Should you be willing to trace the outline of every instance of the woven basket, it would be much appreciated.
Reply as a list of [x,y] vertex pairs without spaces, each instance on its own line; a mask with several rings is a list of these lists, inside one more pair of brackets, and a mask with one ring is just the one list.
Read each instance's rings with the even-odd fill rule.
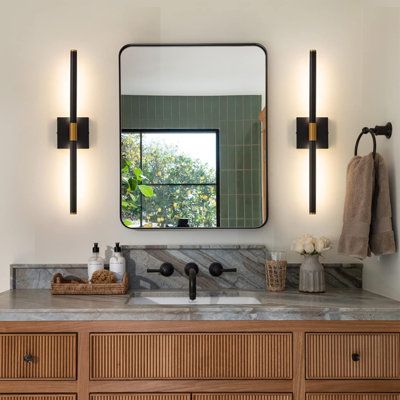
[[61,283],[57,282],[56,274],[53,278],[51,286],[51,291],[53,295],[122,295],[128,293],[129,284],[128,275],[125,273],[121,282],[113,283],[103,283],[99,284],[83,283]]
[[287,260],[267,260],[265,266],[266,282],[266,286],[269,291],[281,291],[285,290],[286,277],[287,265]]

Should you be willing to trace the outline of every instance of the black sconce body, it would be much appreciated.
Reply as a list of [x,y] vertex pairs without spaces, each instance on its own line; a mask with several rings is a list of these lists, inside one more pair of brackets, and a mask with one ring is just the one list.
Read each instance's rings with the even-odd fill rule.
[[[296,149],[309,149],[309,117],[296,117]],[[329,148],[328,122],[328,117],[317,117],[316,120],[317,130],[316,149],[325,149]]]
[[77,50],[71,50],[70,57],[70,117],[61,117],[57,118],[57,148],[61,149],[68,148],[70,151],[70,214],[77,214],[77,149],[89,148],[89,119],[85,117],[81,118],[77,118]]
[[[66,149],[70,148],[70,142],[69,138],[70,130],[70,117],[57,117],[57,149]],[[89,149],[89,117],[77,117],[77,149]]]
[[316,117],[316,51],[311,49],[310,54],[309,92],[309,118],[298,117],[296,121],[296,133],[297,137],[296,144],[297,148],[305,148],[309,149],[309,214],[316,214],[316,149],[329,148],[328,137],[328,117]]

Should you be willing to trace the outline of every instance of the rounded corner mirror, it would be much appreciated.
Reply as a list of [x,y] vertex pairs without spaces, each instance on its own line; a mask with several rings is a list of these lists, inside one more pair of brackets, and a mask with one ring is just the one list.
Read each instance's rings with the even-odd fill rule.
[[128,228],[138,229],[239,228],[259,228],[267,222],[267,54],[265,48],[258,44],[132,45],[123,46],[120,52],[120,206],[121,222]]

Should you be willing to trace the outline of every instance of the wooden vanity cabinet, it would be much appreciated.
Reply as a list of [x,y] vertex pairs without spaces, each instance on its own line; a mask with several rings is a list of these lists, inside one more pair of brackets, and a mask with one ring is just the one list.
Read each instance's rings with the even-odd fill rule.
[[0,400],[76,400],[77,396],[74,394],[2,394],[4,395],[0,395]]
[[351,333],[341,332],[339,333],[306,333],[306,379],[400,379],[400,333]]
[[307,393],[306,400],[400,400],[400,393],[313,393],[308,395]]
[[0,334],[0,380],[6,379],[15,380],[76,380],[76,374],[77,362],[76,355],[76,345],[77,335],[73,334],[51,333],[52,334],[42,333],[44,334],[36,333],[22,334],[9,333],[5,334]]
[[88,322],[67,321],[63,322],[0,322],[0,400],[396,400],[400,400],[400,322],[338,321],[95,321]]
[[90,394],[90,400],[191,400],[191,395],[182,393],[183,394],[145,394],[135,393],[137,394],[131,393],[116,393],[112,394],[111,393],[107,394]]
[[91,368],[90,376],[91,380],[137,380],[141,379],[162,380],[170,379],[181,380],[193,379],[198,380],[223,380],[240,379],[253,380],[276,379],[292,379],[292,333],[245,333],[241,332],[227,333],[165,333],[95,333],[90,335]]
[[90,400],[292,400],[292,394],[270,394],[248,393],[229,393],[207,394],[200,393],[172,395],[158,394],[128,394],[125,393],[121,394],[90,394]]

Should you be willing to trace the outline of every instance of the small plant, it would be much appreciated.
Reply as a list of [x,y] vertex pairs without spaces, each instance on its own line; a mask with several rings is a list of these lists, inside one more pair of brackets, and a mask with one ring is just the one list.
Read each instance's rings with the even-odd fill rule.
[[316,238],[309,234],[305,234],[294,241],[292,245],[292,250],[302,255],[319,255],[323,252],[329,250],[331,247],[331,243],[329,239],[325,237]]
[[[148,185],[143,184],[143,181],[148,180],[143,174],[141,169],[137,167],[133,167],[131,162],[123,158],[123,163],[121,171],[122,181],[122,207],[127,210],[133,211],[139,204],[140,198],[139,194],[141,194],[145,197],[149,198],[154,196],[154,192],[152,187]],[[134,225],[133,221],[129,219],[125,219],[124,224],[129,227]]]

